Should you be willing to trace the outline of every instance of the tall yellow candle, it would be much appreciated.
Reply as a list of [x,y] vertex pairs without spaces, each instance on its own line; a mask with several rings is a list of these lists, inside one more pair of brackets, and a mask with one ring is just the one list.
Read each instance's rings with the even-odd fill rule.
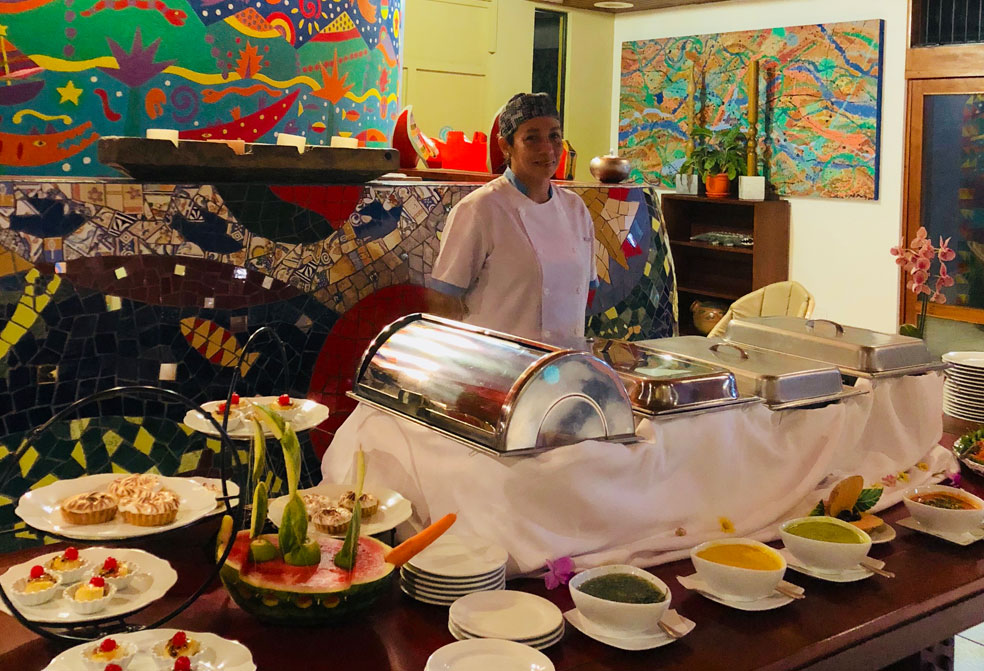
[[757,143],[756,139],[757,133],[758,101],[758,83],[759,65],[757,60],[750,60],[747,77],[748,107],[747,113],[749,126],[747,141],[746,172],[749,176],[757,176]]
[[693,64],[687,76],[687,101],[686,110],[688,129],[688,139],[686,145],[686,152],[688,158],[691,155],[694,148],[694,138],[693,134],[695,123],[695,82],[694,78],[695,72],[695,68]]

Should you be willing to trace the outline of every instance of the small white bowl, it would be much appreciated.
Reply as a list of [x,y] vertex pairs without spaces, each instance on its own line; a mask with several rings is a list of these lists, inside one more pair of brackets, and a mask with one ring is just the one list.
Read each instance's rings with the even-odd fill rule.
[[[645,570],[629,565],[606,565],[584,571],[573,576],[568,584],[571,595],[575,605],[584,617],[614,632],[629,633],[638,633],[656,630],[659,622],[668,608],[672,597],[670,589],[662,580]],[[593,596],[584,592],[579,589],[582,584],[590,579],[609,574],[629,574],[646,580],[662,592],[666,597],[659,603],[629,603],[613,601]]]
[[[980,527],[984,521],[984,500],[966,491],[948,486],[936,485],[914,487],[903,494],[903,502],[909,512],[919,524],[933,530],[951,533],[964,533]],[[957,510],[940,508],[912,500],[910,497],[930,493],[946,493],[961,498],[977,505],[978,509]]]
[[[138,650],[136,646],[132,644],[116,642],[123,651],[123,655],[119,658],[107,661],[101,660],[93,660],[88,657],[90,651],[99,646],[104,638],[100,640],[85,648],[81,655],[84,665],[91,671],[103,671],[108,664],[116,664],[125,670],[129,665]],[[106,638],[114,638],[110,636]]]
[[273,412],[278,414],[286,421],[292,422],[302,410],[305,400],[291,397],[292,407],[287,408],[281,407],[275,399],[267,404],[267,408]]
[[[243,422],[243,413],[235,406],[229,409],[228,418],[228,422],[226,428],[227,432],[239,429]],[[218,408],[221,401],[208,409],[213,419],[221,426],[223,422],[223,413],[219,412]]]
[[[774,549],[758,541],[745,538],[732,538],[708,541],[691,549],[691,560],[699,576],[711,589],[716,594],[734,601],[755,601],[771,595],[783,577],[786,569],[785,559]],[[782,567],[777,569],[755,569],[733,566],[708,560],[697,555],[712,546],[731,545],[749,545],[766,551],[776,558]]]
[[62,585],[65,586],[78,582],[92,567],[92,563],[87,559],[80,557],[82,561],[78,567],[64,570],[55,569],[47,565],[51,560],[45,565],[45,569],[51,573],[60,576]]
[[[114,586],[118,590],[122,590],[127,588],[138,571],[138,567],[134,563],[123,560],[117,560],[118,563],[127,566],[128,571],[126,575],[119,577],[109,577],[103,576],[107,583]],[[98,566],[91,570],[86,577],[86,581],[93,576],[97,575],[102,566],[101,562]]]
[[78,583],[65,589],[63,595],[70,603],[72,608],[77,612],[84,615],[94,614],[103,610],[107,607],[110,601],[115,595],[117,588],[107,581],[108,591],[102,598],[90,601],[76,601],[74,597],[76,591],[83,583]]
[[[808,568],[829,572],[836,572],[855,567],[870,551],[871,539],[866,532],[840,519],[828,516],[812,516],[789,520],[780,525],[780,536],[786,548]],[[858,539],[858,543],[844,543],[812,539],[790,533],[786,529],[797,524],[812,521],[830,523],[854,533]]]
[[63,584],[62,578],[55,571],[47,571],[55,580],[55,584],[47,589],[41,591],[29,593],[25,593],[24,590],[28,581],[27,577],[20,578],[13,583],[12,597],[19,603],[25,606],[37,606],[46,603],[51,600],[60,593],[60,588]]

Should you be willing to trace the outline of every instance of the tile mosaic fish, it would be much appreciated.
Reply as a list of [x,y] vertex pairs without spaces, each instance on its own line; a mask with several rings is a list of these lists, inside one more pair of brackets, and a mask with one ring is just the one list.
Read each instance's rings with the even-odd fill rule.
[[[209,320],[198,318],[186,318],[181,320],[180,325],[181,332],[195,350],[212,363],[225,367],[231,367],[235,365],[243,351],[234,335],[229,331]],[[244,377],[260,354],[254,352],[246,355],[241,366],[240,373]]]

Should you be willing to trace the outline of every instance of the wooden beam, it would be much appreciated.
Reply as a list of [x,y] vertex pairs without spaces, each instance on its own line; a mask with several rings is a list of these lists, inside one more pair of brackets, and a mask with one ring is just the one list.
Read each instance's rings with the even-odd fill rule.
[[967,44],[965,45],[954,45],[912,48],[907,50],[906,65],[906,79],[925,79],[951,77],[973,77],[984,76],[984,44]]

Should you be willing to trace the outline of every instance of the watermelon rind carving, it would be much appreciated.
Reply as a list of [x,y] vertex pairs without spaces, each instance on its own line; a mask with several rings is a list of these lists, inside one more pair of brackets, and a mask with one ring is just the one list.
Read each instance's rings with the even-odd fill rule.
[[[375,538],[360,537],[356,564],[351,572],[334,566],[333,558],[342,545],[342,539],[319,538],[322,551],[321,560],[317,566],[290,566],[282,558],[258,563],[251,561],[248,556],[250,537],[248,530],[237,533],[233,548],[220,572],[221,579],[233,599],[243,610],[268,623],[294,625],[316,625],[334,622],[370,606],[388,587],[394,566],[383,560],[390,547]],[[274,533],[259,537],[276,544],[278,539]]]

